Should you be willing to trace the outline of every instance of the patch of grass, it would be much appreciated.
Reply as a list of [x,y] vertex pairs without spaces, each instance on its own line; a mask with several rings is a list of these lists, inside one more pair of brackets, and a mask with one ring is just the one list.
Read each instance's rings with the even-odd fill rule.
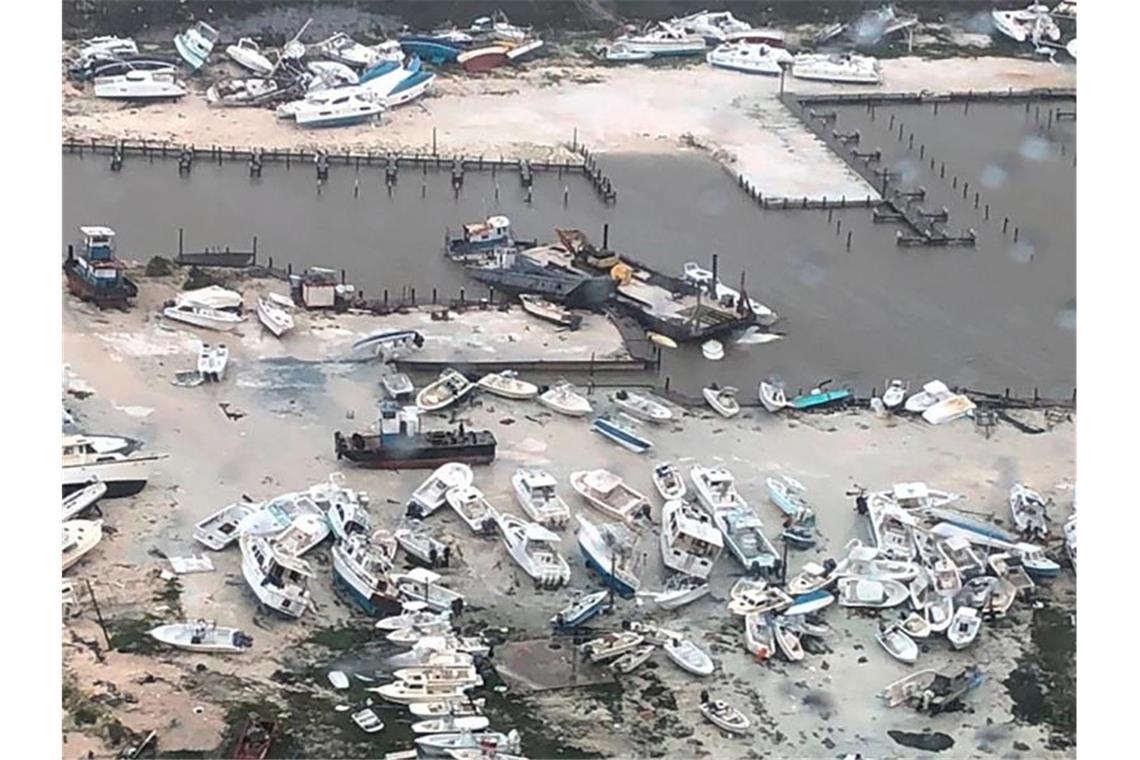
[[338,652],[352,650],[374,641],[376,637],[374,628],[370,626],[365,627],[348,625],[346,626],[322,628],[314,631],[305,643],[321,646],[327,649]]
[[158,591],[152,596],[152,600],[156,603],[166,605],[174,616],[179,617],[183,617],[183,611],[181,601],[181,597],[183,589],[179,578],[176,576],[165,581],[163,588]]
[[147,614],[139,618],[128,617],[116,618],[107,621],[106,625],[112,648],[118,651],[127,653],[152,654],[163,650],[163,646],[148,635],[150,629],[161,623],[160,618]]

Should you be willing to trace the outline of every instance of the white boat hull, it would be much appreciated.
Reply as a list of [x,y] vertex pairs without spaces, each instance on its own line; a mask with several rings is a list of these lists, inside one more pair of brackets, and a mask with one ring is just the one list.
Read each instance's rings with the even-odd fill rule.
[[64,465],[62,469],[63,493],[67,495],[74,491],[84,488],[94,479],[102,481],[108,489],[102,498],[115,498],[135,495],[145,488],[155,463],[165,458],[165,455],[131,457],[84,464]]

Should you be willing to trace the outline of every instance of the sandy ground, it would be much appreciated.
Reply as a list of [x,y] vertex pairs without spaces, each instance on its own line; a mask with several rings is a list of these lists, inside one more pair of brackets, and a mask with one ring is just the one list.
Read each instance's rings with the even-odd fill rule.
[[[107,620],[149,613],[162,618],[179,616],[162,593],[166,557],[202,553],[191,537],[193,523],[244,493],[256,499],[304,487],[342,469],[352,487],[370,492],[374,525],[394,526],[423,472],[361,471],[336,461],[332,448],[333,429],[360,429],[375,417],[377,366],[307,362],[304,377],[288,377],[270,361],[282,348],[252,320],[232,344],[231,370],[223,383],[195,388],[173,387],[173,372],[193,367],[196,345],[220,335],[180,326],[158,328],[158,309],[172,291],[169,280],[142,279],[140,301],[131,312],[98,312],[65,296],[63,348],[73,388],[86,388],[91,395],[63,399],[85,430],[139,436],[150,450],[171,453],[140,496],[104,502],[105,522],[113,531],[67,575],[93,581]],[[677,422],[648,432],[656,447],[652,458],[639,457],[592,435],[585,422],[552,415],[535,404],[482,397],[455,413],[470,425],[492,428],[501,443],[495,464],[477,470],[476,483],[499,508],[519,514],[508,479],[518,465],[543,465],[565,484],[569,471],[605,466],[651,494],[650,461],[672,458],[686,471],[693,463],[723,463],[733,470],[742,493],[771,526],[778,513],[763,497],[764,477],[782,471],[806,484],[825,538],[818,550],[794,555],[791,566],[832,554],[867,531],[844,492],[855,482],[874,488],[916,479],[966,495],[971,509],[1004,515],[1007,487],[1019,479],[1058,499],[1058,521],[1067,515],[1075,469],[1075,436],[1071,422],[1031,437],[1002,425],[988,440],[965,421],[937,428],[914,422],[884,422],[865,412],[777,420],[757,410],[727,422],[706,410],[679,411]],[[954,654],[942,640],[934,641],[918,666],[954,670],[977,661],[990,677],[969,700],[972,710],[932,718],[881,706],[874,693],[908,670],[887,657],[873,640],[876,619],[835,608],[824,613],[833,630],[830,655],[810,655],[800,664],[753,662],[742,650],[740,623],[723,606],[739,568],[726,553],[715,569],[710,597],[670,614],[625,604],[618,617],[658,616],[711,652],[719,670],[707,681],[687,676],[662,658],[652,671],[677,702],[671,714],[683,729],[652,747],[674,756],[790,755],[822,758],[858,751],[868,758],[916,754],[889,739],[887,730],[944,732],[956,741],[950,756],[1016,756],[1015,741],[1032,757],[1049,757],[1043,728],[1015,722],[1003,680],[1028,637],[1024,609],[1005,630],[987,628],[972,649]],[[105,652],[90,606],[64,624],[64,683],[135,731],[159,730],[161,748],[209,750],[219,744],[227,701],[254,691],[274,696],[282,687],[270,678],[295,645],[319,629],[356,616],[332,591],[326,549],[314,551],[316,612],[294,623],[260,614],[241,578],[237,548],[212,555],[216,571],[181,577],[181,616],[211,618],[253,632],[256,647],[248,656],[216,657],[185,653],[151,655]],[[457,543],[459,561],[447,578],[483,616],[520,638],[544,636],[547,619],[567,602],[569,591],[534,592],[498,543],[473,538],[446,509],[427,523],[438,536]],[[537,716],[585,750],[644,754],[645,704],[631,695],[649,676],[644,673],[625,678],[627,697],[617,714],[565,690],[532,698]],[[751,740],[729,740],[700,719],[696,706],[702,687],[739,705],[758,726]],[[108,754],[105,720],[77,726],[73,710],[64,712],[65,758]],[[326,341],[313,330],[347,330],[334,318],[305,319],[283,345],[313,352]],[[663,576],[654,534],[645,538],[644,587],[657,588]],[[572,563],[574,590],[593,584],[567,528],[562,549]],[[1071,597],[1074,580],[1067,574],[1055,584],[1055,598]],[[233,422],[217,407],[223,401],[246,414]],[[565,485],[564,494],[574,510],[589,511]],[[246,303],[266,283],[247,284]]]
[[[582,64],[537,62],[522,72],[497,72],[479,77],[441,75],[431,96],[387,115],[383,124],[310,132],[277,121],[271,109],[210,109],[198,91],[177,103],[137,107],[97,101],[71,83],[64,83],[64,136],[164,140],[180,144],[276,147],[312,147],[431,152],[433,128],[441,154],[544,157],[564,154],[577,129],[577,140],[597,152],[669,152],[691,144],[710,152],[734,174],[742,174],[765,195],[777,197],[862,197],[876,192],[835,157],[777,101],[778,81],[699,65],[682,68],[610,67]],[[997,57],[931,60],[914,57],[882,60],[884,84],[874,89],[787,80],[788,91],[811,93],[842,91],[909,92],[1076,86],[1076,66]]]

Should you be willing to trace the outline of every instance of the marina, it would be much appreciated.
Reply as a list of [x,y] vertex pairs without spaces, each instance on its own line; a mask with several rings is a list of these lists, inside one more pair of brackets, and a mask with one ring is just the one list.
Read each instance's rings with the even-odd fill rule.
[[[1075,754],[1075,65],[1063,50],[1076,24],[1057,14],[1057,40],[1036,10],[1030,35],[1058,46],[1052,62],[998,29],[987,54],[965,57],[961,16],[845,6],[790,22],[783,9],[694,7],[566,30],[585,10],[485,9],[449,20],[431,3],[401,21],[333,3],[316,8],[226,8],[200,21],[189,6],[141,31],[114,26],[154,11],[131,10],[101,32],[138,37],[66,45],[62,264],[64,668],[65,754],[102,756],[155,746],[162,755],[265,757],[734,757],[746,753],[879,758],[925,750],[1067,759]],[[105,62],[169,55],[187,90],[181,101],[108,109],[86,78]],[[211,109],[205,90],[220,97],[266,100]]]

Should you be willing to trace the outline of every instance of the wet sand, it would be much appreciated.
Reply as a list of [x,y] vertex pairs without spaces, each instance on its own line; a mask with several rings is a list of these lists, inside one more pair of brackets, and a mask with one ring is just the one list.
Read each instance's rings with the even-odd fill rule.
[[[335,470],[345,471],[350,486],[370,492],[373,525],[391,527],[400,518],[406,498],[427,473],[359,471],[333,457],[332,431],[363,428],[375,415],[377,365],[307,362],[299,369],[265,359],[317,349],[320,331],[362,330],[334,316],[307,321],[280,344],[251,319],[230,343],[231,367],[224,383],[188,389],[170,385],[174,371],[192,368],[198,340],[216,342],[222,335],[161,322],[157,312],[176,287],[170,279],[141,278],[141,300],[131,312],[98,312],[65,296],[63,349],[75,387],[88,387],[92,396],[64,400],[84,430],[139,436],[150,450],[172,453],[138,497],[104,502],[105,521],[113,530],[67,577],[92,579],[105,618],[114,622],[148,613],[161,617],[210,618],[252,632],[256,648],[245,656],[215,657],[186,653],[108,654],[99,662],[88,641],[103,647],[91,608],[65,624],[64,680],[88,709],[114,684],[120,698],[91,724],[76,726],[73,709],[65,719],[65,758],[84,756],[95,735],[105,737],[110,715],[134,731],[159,730],[161,748],[211,751],[219,745],[228,708],[237,700],[280,702],[300,687],[313,689],[311,709],[329,713],[346,698],[308,681],[284,689],[281,678],[307,650],[301,646],[332,626],[368,624],[332,592],[327,546],[313,551],[315,612],[294,623],[262,615],[241,578],[238,549],[212,554],[216,572],[182,576],[180,593],[170,593],[159,574],[166,565],[153,550],[173,557],[203,552],[191,538],[193,523],[244,493],[256,499],[316,483]],[[985,628],[977,645],[953,654],[942,639],[933,642],[918,666],[954,670],[975,662],[987,669],[987,682],[968,698],[969,711],[931,718],[880,706],[873,694],[907,670],[884,654],[873,639],[876,619],[833,607],[824,614],[833,629],[829,655],[808,655],[802,664],[752,662],[741,648],[740,625],[723,606],[739,567],[725,554],[714,572],[710,597],[669,614],[624,602],[611,622],[651,615],[690,635],[713,655],[718,671],[708,680],[695,680],[657,655],[658,667],[622,678],[625,693],[616,700],[563,691],[525,698],[526,709],[577,748],[610,754],[743,755],[751,748],[766,754],[818,757],[857,751],[872,757],[914,753],[894,743],[887,731],[942,731],[955,741],[950,755],[1069,756],[1046,747],[1048,728],[1013,719],[1013,704],[1002,682],[1027,642],[1030,611],[1020,603],[1007,623]],[[481,397],[447,416],[430,416],[433,427],[460,418],[469,426],[491,427],[501,442],[496,463],[476,470],[476,483],[498,508],[518,514],[508,479],[518,465],[542,465],[558,477],[572,510],[595,516],[565,484],[569,471],[606,466],[650,494],[650,462],[670,458],[686,470],[694,463],[724,463],[735,473],[741,492],[771,527],[779,514],[763,497],[763,478],[780,471],[806,484],[825,539],[817,550],[792,554],[793,572],[806,560],[836,555],[850,538],[866,538],[865,527],[844,492],[855,482],[875,489],[913,479],[965,494],[970,509],[1004,515],[1008,486],[1026,481],[1056,500],[1055,520],[1066,518],[1075,470],[1073,423],[1065,422],[1042,435],[1026,436],[1002,424],[988,440],[966,421],[936,428],[914,421],[886,423],[863,411],[780,420],[755,411],[728,422],[705,410],[683,411],[672,425],[648,431],[656,447],[651,457],[638,457],[591,434],[585,422],[554,416],[533,403]],[[450,512],[429,517],[428,528],[456,542],[460,564],[447,572],[447,582],[467,595],[473,619],[508,628],[512,640],[545,636],[548,618],[566,603],[568,591],[534,592],[498,543],[474,538]],[[695,707],[702,687],[737,704],[758,726],[751,740],[727,739],[700,718]],[[676,702],[675,722],[649,729],[650,687],[660,683]],[[566,529],[562,547],[573,566],[572,589],[596,587]],[[1074,610],[1072,575],[1066,572],[1049,594],[1059,610]],[[657,588],[663,572],[651,534],[643,585]],[[217,407],[224,402],[246,413],[233,422]],[[395,749],[381,732],[369,754]],[[264,283],[245,283],[246,304]],[[316,662],[315,679],[328,664]]]

